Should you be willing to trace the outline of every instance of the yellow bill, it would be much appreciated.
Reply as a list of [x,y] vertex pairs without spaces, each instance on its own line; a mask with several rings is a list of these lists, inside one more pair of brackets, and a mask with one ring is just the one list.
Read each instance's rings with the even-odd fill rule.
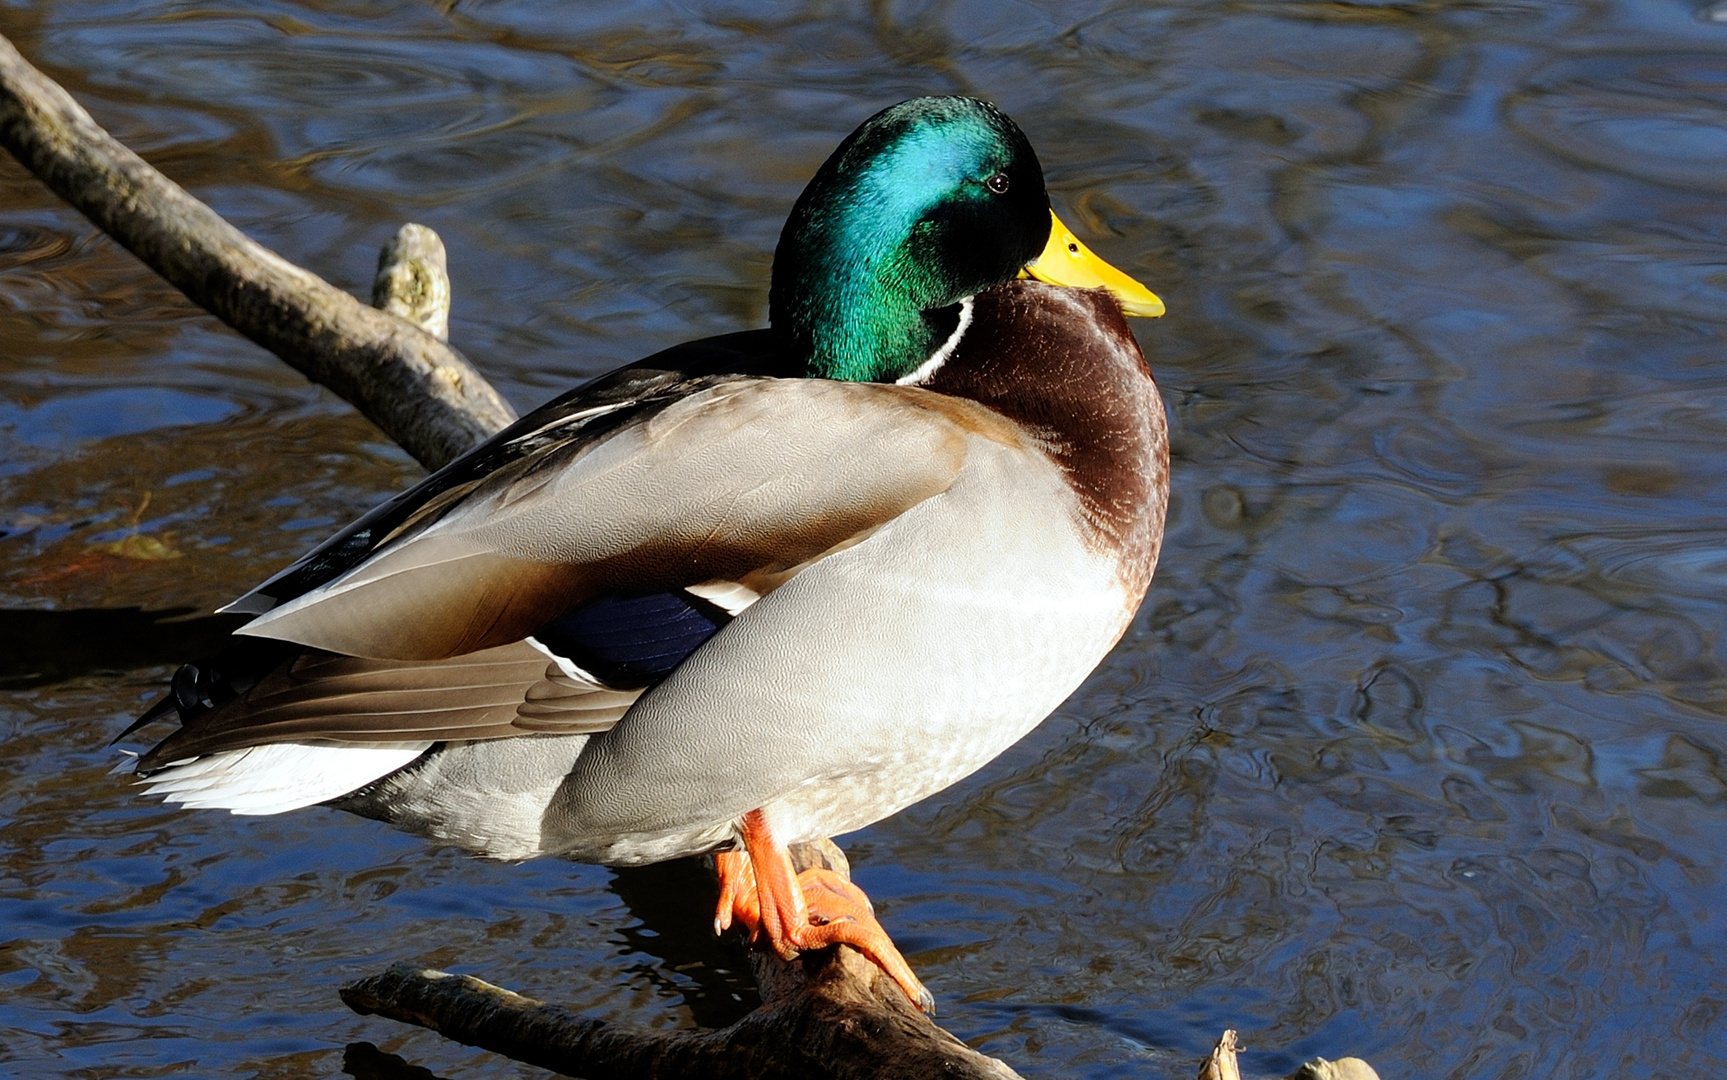
[[1163,301],[1142,284],[1092,253],[1051,211],[1052,229],[1045,250],[1020,273],[1047,283],[1078,288],[1107,288],[1118,301],[1127,316],[1161,317],[1166,311]]

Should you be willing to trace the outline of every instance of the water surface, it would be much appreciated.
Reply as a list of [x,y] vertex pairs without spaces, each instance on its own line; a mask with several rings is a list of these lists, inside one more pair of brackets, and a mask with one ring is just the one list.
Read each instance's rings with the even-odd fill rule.
[[[955,790],[844,840],[865,886],[958,1034],[1033,1077],[1187,1076],[1222,1027],[1242,1029],[1251,1074],[1280,1076],[1313,1054],[1366,1056],[1388,1079],[1727,1075],[1727,651],[1727,454],[1727,14],[1686,0],[1608,2],[616,4],[91,0],[0,5],[0,29],[119,136],[262,243],[364,295],[379,246],[404,219],[433,226],[448,244],[457,294],[451,337],[523,410],[583,378],[686,338],[761,324],[772,243],[799,187],[841,136],[882,105],[923,92],[978,93],[1007,108],[1038,146],[1058,210],[1096,249],[1161,292],[1170,316],[1137,326],[1172,414],[1176,483],[1163,564],[1135,628],[1086,686],[1028,739]],[[344,1008],[335,987],[401,959],[458,969],[601,1016],[662,1028],[725,1023],[749,1005],[741,952],[706,940],[687,872],[486,863],[323,810],[259,819],[165,810],[110,777],[109,739],[224,627],[203,617],[420,472],[344,405],[193,308],[8,161],[0,162],[0,943],[0,1067],[15,1076],[401,1076],[396,1057],[447,1078],[544,1075]]]

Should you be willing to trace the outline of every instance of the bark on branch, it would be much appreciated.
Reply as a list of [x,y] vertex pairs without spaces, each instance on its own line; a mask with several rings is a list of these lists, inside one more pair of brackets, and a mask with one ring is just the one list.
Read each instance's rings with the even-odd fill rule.
[[[804,1080],[816,1076],[847,1080],[925,1080],[933,1075],[961,1080],[1008,1080],[1017,1075],[997,1061],[972,1051],[905,1005],[906,1013],[882,1007],[881,1002],[856,994],[856,977],[845,960],[831,953],[814,958],[819,967],[807,990],[762,1007],[731,1027],[708,1033],[663,1033],[631,1030],[581,1016],[468,977],[401,965],[342,989],[343,1000],[361,1014],[376,1013],[431,1029],[451,1039],[583,1080],[732,1080]],[[848,949],[854,964],[869,964]]]
[[[935,1076],[964,1080],[1014,1080],[1018,1075],[1001,1062],[970,1049],[914,1008],[896,984],[854,949],[840,946],[785,962],[766,952],[751,952],[751,963],[764,1004],[732,1026],[718,1031],[665,1033],[636,1029],[587,1018],[471,978],[403,965],[342,988],[343,1000],[361,1014],[374,1013],[434,1030],[448,1038],[584,1080],[796,1080],[817,1076],[846,1079],[917,1080]],[[793,847],[794,862],[800,870],[816,864],[848,875],[844,855],[831,842]]]
[[515,412],[459,353],[419,328],[368,306],[254,242],[110,136],[64,90],[24,60],[12,44],[0,36],[0,143],[51,189],[200,306],[351,403],[421,463],[435,469],[513,420]]

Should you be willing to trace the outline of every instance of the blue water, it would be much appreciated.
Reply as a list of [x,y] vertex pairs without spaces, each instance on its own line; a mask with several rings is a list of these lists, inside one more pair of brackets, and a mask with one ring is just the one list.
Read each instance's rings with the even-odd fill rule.
[[[355,293],[367,294],[378,247],[405,219],[433,226],[448,244],[456,292],[451,338],[523,409],[577,380],[680,340],[762,323],[773,240],[802,182],[843,134],[886,103],[929,91],[990,96],[1030,133],[1059,211],[1095,249],[1163,294],[1171,314],[1137,327],[1172,413],[1176,484],[1162,566],[1138,622],[1100,671],[1039,730],[971,780],[841,843],[955,1032],[1031,1077],[1188,1076],[1224,1027],[1242,1031],[1250,1076],[1282,1076],[1307,1057],[1361,1055],[1389,1078],[1727,1076],[1727,528],[1727,169],[1727,20],[1690,0],[1456,3],[639,5],[21,0],[0,7],[0,29],[118,135],[258,239]],[[741,953],[704,935],[700,880],[680,868],[634,875],[553,861],[488,864],[321,809],[261,820],[162,809],[111,777],[109,740],[215,630],[193,617],[235,596],[419,473],[409,459],[339,402],[189,305],[7,160],[0,162],[0,798],[0,1070],[17,1076],[328,1076],[403,1060],[447,1078],[541,1074],[342,1007],[336,987],[402,959],[448,967],[608,1018],[664,1028],[729,1022],[751,1003]]]

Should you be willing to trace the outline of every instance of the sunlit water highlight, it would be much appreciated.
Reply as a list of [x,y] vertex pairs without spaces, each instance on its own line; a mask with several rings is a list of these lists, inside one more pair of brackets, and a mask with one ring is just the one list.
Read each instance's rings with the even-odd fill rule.
[[[1690,1],[1142,4],[608,5],[517,3],[17,2],[0,7],[0,29],[126,141],[259,240],[363,295],[380,245],[404,219],[434,226],[449,245],[457,292],[452,337],[519,406],[675,341],[762,323],[770,249],[795,192],[840,136],[883,104],[924,92],[990,96],[1032,135],[1068,224],[1169,301],[1169,317],[1138,327],[1172,413],[1177,472],[1165,561],[1135,628],[1093,680],[1032,736],[958,789],[845,840],[863,882],[959,1034],[1034,1077],[1184,1076],[1225,1025],[1243,1030],[1250,1073],[1278,1076],[1313,1054],[1366,1056],[1388,1078],[1727,1075],[1727,683],[1724,679],[1727,438],[1727,15]],[[228,600],[419,473],[364,421],[180,299],[7,160],[0,168],[0,763],[0,1072],[101,1077],[400,1075],[381,1050],[449,1078],[538,1074],[342,1008],[335,987],[399,959],[458,969],[601,1016],[659,1027],[725,1023],[749,1004],[741,954],[704,936],[696,880],[675,868],[625,876],[556,861],[491,865],[322,810],[263,820],[164,810],[110,778],[107,742],[220,627],[180,618]]]

